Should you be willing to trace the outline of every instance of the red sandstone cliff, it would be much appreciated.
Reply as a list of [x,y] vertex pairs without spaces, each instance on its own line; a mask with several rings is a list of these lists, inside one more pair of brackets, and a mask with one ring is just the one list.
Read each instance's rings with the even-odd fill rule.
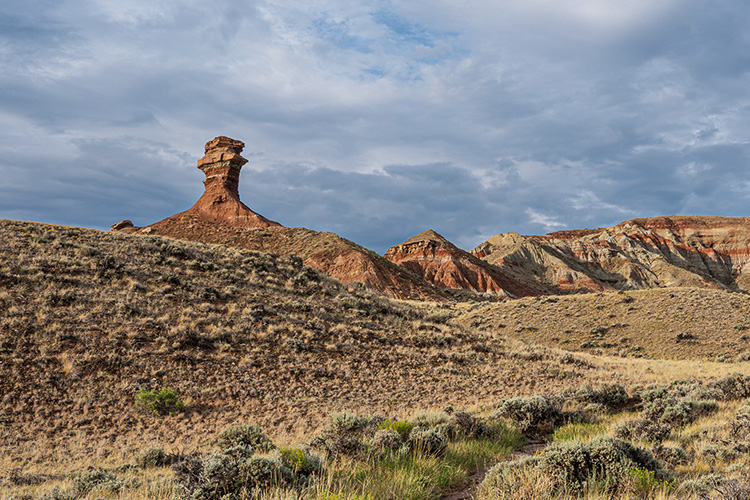
[[445,300],[447,296],[433,285],[378,255],[332,233],[323,233],[303,228],[287,228],[256,213],[240,201],[238,186],[241,167],[248,161],[240,155],[245,143],[221,136],[209,141],[205,147],[205,156],[198,161],[198,166],[206,175],[204,192],[200,199],[189,209],[143,228],[134,227],[130,221],[123,221],[112,226],[111,230],[132,233],[160,235],[234,246],[286,256],[293,254],[300,256],[306,264],[344,283],[359,282],[387,296],[403,299]]
[[521,267],[528,273],[562,293],[681,286],[708,287],[750,291],[750,218],[686,216],[667,216],[628,220],[614,227],[584,230],[562,231],[540,236],[521,236],[515,233],[496,235],[470,252],[497,267]]
[[463,250],[459,249],[433,230],[427,230],[398,245],[392,247],[385,253],[385,258],[413,272],[441,288],[460,288],[482,292],[489,292],[504,296],[514,296],[533,295],[554,292],[552,288],[528,276],[511,266],[500,268],[478,258]]

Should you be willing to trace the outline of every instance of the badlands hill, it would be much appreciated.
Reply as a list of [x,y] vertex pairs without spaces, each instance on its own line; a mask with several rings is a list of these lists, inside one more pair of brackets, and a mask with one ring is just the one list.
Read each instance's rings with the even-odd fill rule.
[[346,284],[359,283],[378,293],[392,298],[442,301],[457,297],[457,292],[481,292],[498,298],[675,287],[725,288],[735,291],[750,291],[750,218],[672,216],[629,220],[610,228],[562,231],[540,236],[522,236],[517,233],[497,234],[469,252],[461,250],[434,231],[428,230],[388,250],[384,257],[334,234],[302,228],[288,228],[257,213],[240,201],[238,186],[241,167],[248,161],[240,155],[245,143],[221,136],[205,144],[205,156],[198,161],[198,167],[206,174],[204,195],[189,209],[143,228],[136,228],[127,220],[111,226],[113,231],[164,236],[233,246],[283,256],[297,255],[308,265]]
[[632,290],[672,287],[693,287],[750,291],[750,218],[687,216],[666,216],[629,220],[610,228],[562,231],[540,236],[523,236],[516,233],[497,234],[467,253],[457,249],[434,232],[426,232],[390,249],[385,257],[441,287],[466,287],[477,291],[508,292],[517,296]]
[[448,295],[431,284],[369,250],[329,232],[320,232],[302,228],[287,228],[256,213],[240,201],[238,186],[241,167],[248,161],[240,155],[245,143],[221,136],[205,144],[205,156],[199,160],[198,166],[206,175],[204,182],[205,192],[191,208],[143,228],[136,228],[127,220],[111,226],[113,231],[163,236],[234,246],[251,250],[272,253],[283,257],[294,255],[301,257],[307,265],[327,274],[346,284],[358,282],[386,296],[405,299],[446,300]]

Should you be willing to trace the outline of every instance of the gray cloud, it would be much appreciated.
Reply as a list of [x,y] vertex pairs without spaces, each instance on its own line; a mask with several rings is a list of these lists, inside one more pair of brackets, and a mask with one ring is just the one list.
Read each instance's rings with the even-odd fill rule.
[[0,216],[105,228],[123,217],[142,225],[189,207],[200,194],[202,176],[195,166],[204,142],[219,134],[245,140],[249,163],[241,180],[242,199],[259,212],[286,225],[333,231],[379,251],[431,226],[462,247],[470,248],[496,232],[540,233],[555,229],[611,225],[629,217],[677,213],[749,215],[750,39],[746,36],[750,7],[737,0],[707,4],[693,0],[637,0],[616,4],[604,0],[479,2],[415,1],[405,5],[385,0],[362,5],[336,1],[163,2],[8,1],[0,7],[0,124],[5,132],[0,137]]

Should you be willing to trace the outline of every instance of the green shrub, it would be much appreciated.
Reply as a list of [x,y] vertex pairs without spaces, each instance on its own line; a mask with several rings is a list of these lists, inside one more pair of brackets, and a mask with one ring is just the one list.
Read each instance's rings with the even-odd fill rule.
[[185,411],[186,408],[184,403],[180,401],[176,392],[169,388],[163,388],[159,391],[153,390],[147,390],[141,387],[135,397],[135,407],[142,411],[146,411],[160,415],[174,415],[178,412]]
[[332,414],[331,420],[310,443],[311,447],[321,452],[328,457],[337,457],[342,455],[353,456],[359,455],[364,449],[364,439],[373,436],[379,425],[386,420],[380,416],[368,415],[359,415],[346,412]]
[[118,493],[129,487],[137,486],[137,483],[129,482],[117,477],[113,472],[105,469],[93,469],[85,471],[74,473],[69,476],[73,484],[73,489],[79,496],[84,496],[94,492],[111,492]]
[[386,419],[378,425],[378,429],[383,430],[391,430],[395,431],[403,438],[407,437],[409,433],[412,429],[415,426],[409,422],[405,421]]
[[657,490],[668,491],[672,491],[676,484],[675,480],[666,480],[658,475],[655,471],[640,467],[635,467],[628,470],[628,475],[631,480],[630,483],[633,490],[640,496],[644,496],[649,497],[651,493]]
[[548,434],[558,425],[563,421],[563,415],[559,408],[550,401],[547,397],[540,395],[536,395],[531,397],[520,397],[507,400],[502,403],[495,415],[508,418],[516,424],[523,433],[528,434]]
[[274,459],[281,464],[289,469],[296,474],[308,477],[314,474],[319,474],[323,468],[322,460],[315,454],[310,451],[305,449],[281,447],[277,449]]
[[[254,451],[265,453],[276,448],[275,444],[262,431],[259,427],[251,424],[239,424],[230,427],[219,434],[217,440],[217,445],[226,451],[232,449],[235,454],[243,454],[241,448],[245,450],[244,454],[250,454]],[[246,449],[250,446],[250,450]]]

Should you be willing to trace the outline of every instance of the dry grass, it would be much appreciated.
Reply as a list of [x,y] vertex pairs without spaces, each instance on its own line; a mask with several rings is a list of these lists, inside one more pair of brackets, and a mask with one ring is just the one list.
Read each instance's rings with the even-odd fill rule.
[[[733,356],[742,351],[742,331],[733,327],[747,316],[748,299],[741,295],[701,290],[634,292],[631,304],[618,294],[526,299],[498,304],[397,302],[384,299],[356,286],[344,286],[291,259],[228,247],[155,237],[132,236],[33,223],[0,220],[0,490],[15,496],[42,493],[65,483],[67,474],[90,466],[115,467],[131,462],[144,449],[155,447],[180,455],[210,449],[218,433],[233,423],[258,424],[279,443],[300,444],[333,412],[345,409],[394,415],[446,406],[483,410],[502,398],[560,391],[586,383],[614,381],[627,385],[692,377],[715,378],[731,370],[750,374],[750,363],[714,363],[719,351]],[[669,361],[568,352],[591,334],[562,333],[587,331],[600,324],[609,325],[604,338],[632,337],[629,345],[642,344],[641,354],[674,358]],[[188,409],[173,416],[159,416],[134,409],[134,397],[140,388],[157,389],[174,388]],[[169,497],[162,471],[140,471],[137,480],[155,490],[153,498]],[[669,340],[679,331],[697,336],[697,342],[678,344]],[[42,478],[39,484],[15,484],[10,479],[19,475]],[[617,350],[603,346],[602,354]]]
[[618,293],[604,293],[546,297],[533,297],[499,303],[460,306],[461,313],[457,319],[461,324],[473,325],[482,331],[499,333],[509,337],[568,350],[633,358],[644,357],[657,359],[718,360],[725,362],[747,361],[750,350],[750,296],[726,291],[686,288],[670,288]]

